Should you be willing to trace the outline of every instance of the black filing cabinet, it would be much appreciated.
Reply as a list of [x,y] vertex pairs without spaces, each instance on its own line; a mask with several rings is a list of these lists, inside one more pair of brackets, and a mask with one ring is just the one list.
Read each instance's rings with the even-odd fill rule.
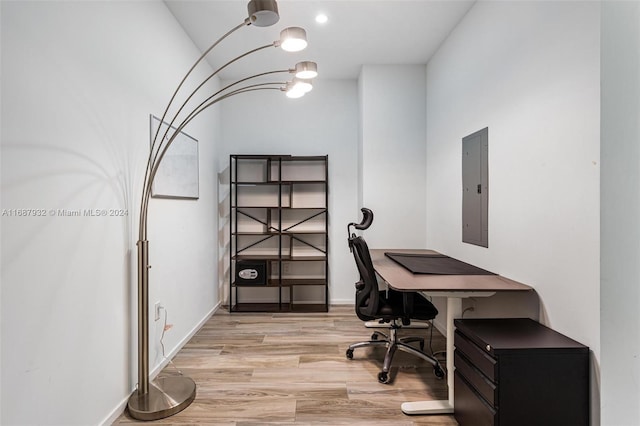
[[530,319],[461,319],[453,321],[456,327],[454,361],[455,366],[454,381],[454,415],[460,426],[542,426],[585,426],[589,424],[589,348]]

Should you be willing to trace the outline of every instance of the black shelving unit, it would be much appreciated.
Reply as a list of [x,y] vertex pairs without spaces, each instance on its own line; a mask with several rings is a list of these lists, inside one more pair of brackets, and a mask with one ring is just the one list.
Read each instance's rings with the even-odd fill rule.
[[231,312],[328,312],[328,156],[254,155],[230,155],[230,162],[230,284],[229,308]]

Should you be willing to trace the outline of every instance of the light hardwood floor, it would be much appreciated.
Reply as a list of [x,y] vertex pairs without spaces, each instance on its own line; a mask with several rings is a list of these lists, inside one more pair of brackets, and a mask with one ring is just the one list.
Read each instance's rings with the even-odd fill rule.
[[[332,306],[329,313],[284,313],[278,314],[256,313],[230,313],[225,309],[220,309],[176,356],[173,362],[182,373],[194,379],[197,385],[197,398],[187,409],[169,418],[151,422],[161,424],[202,424],[240,426],[261,425],[458,425],[451,415],[423,416],[408,416],[401,413],[400,404],[405,401],[447,398],[446,380],[436,380],[430,364],[402,352],[396,353],[391,374],[391,384],[379,384],[377,378],[384,355],[384,348],[356,348],[353,361],[346,358],[345,351],[349,344],[369,339],[371,333],[356,316],[352,306]],[[434,329],[432,344],[433,351],[444,351],[445,339]],[[125,413],[114,424],[136,423]],[[403,334],[423,333],[428,340],[430,330],[403,330]],[[174,367],[168,366],[160,375],[178,375]]]

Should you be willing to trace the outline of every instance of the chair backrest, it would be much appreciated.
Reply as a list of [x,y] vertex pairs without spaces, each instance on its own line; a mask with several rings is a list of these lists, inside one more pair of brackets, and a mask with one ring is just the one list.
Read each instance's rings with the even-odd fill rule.
[[349,244],[352,249],[356,265],[360,276],[360,280],[356,285],[356,303],[355,310],[358,317],[364,321],[375,319],[379,308],[380,299],[377,279],[366,241],[360,236],[352,235],[349,239]]

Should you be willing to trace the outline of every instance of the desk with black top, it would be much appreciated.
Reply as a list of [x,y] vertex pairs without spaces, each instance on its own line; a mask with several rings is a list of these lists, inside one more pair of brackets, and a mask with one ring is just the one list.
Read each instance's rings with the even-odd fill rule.
[[439,297],[446,297],[447,303],[446,332],[448,401],[426,401],[406,402],[402,404],[402,411],[406,414],[440,414],[453,413],[454,405],[454,359],[453,355],[454,347],[454,319],[462,317],[462,299],[472,297],[486,297],[493,296],[496,292],[515,291],[531,291],[532,287],[498,275],[442,275],[414,274],[386,256],[386,252],[414,254],[437,254],[437,252],[430,250],[371,249],[370,252],[376,273],[392,288],[399,291],[419,291],[428,296]]

